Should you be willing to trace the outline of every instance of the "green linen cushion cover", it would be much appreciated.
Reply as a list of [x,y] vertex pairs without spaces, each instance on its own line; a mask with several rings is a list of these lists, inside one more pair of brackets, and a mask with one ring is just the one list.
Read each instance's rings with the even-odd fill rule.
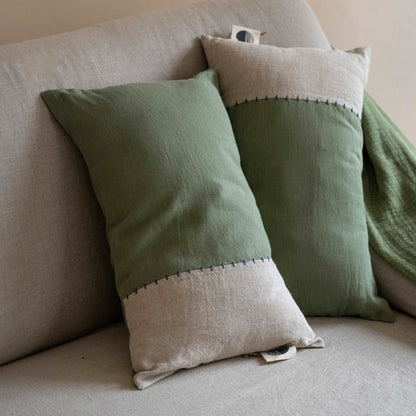
[[217,71],[223,100],[227,106],[240,153],[242,167],[257,201],[271,244],[273,257],[299,307],[307,315],[357,315],[374,320],[393,321],[393,315],[386,301],[378,297],[370,260],[361,174],[363,165],[362,156],[363,138],[360,119],[363,100],[363,89],[367,81],[369,66],[369,48],[361,48],[348,52],[325,50],[310,48],[281,48],[265,45],[256,45],[204,36],[202,42],[210,67]]
[[322,340],[315,335],[291,296],[270,256],[270,245],[253,196],[241,169],[239,155],[228,116],[218,91],[215,71],[208,70],[189,80],[131,84],[94,90],[55,90],[43,92],[42,97],[53,114],[79,148],[86,162],[95,192],[106,219],[106,228],[118,293],[124,308],[125,319],[130,333],[130,349],[137,387],[141,389],[181,368],[193,367],[206,362],[287,344],[299,347],[322,346]]

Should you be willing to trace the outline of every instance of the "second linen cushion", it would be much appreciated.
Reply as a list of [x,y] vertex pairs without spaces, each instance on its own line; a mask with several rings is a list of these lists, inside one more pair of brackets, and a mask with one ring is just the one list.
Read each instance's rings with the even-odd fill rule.
[[217,71],[223,100],[229,108],[229,113],[240,153],[243,170],[256,198],[271,243],[273,258],[284,276],[287,285],[303,312],[308,315],[356,315],[372,319],[392,321],[393,316],[386,301],[377,296],[370,260],[361,175],[363,138],[360,119],[363,100],[363,89],[367,81],[369,66],[369,48],[362,48],[349,52],[304,48],[281,48],[264,45],[257,45],[204,36],[202,42],[210,67]]

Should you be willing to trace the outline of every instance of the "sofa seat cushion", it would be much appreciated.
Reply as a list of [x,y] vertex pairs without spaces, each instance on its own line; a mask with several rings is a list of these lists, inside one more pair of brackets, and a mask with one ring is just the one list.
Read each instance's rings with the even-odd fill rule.
[[308,415],[373,415],[388,414],[413,415],[416,407],[416,359],[416,319],[396,312],[396,322],[392,324],[349,318],[312,318],[308,321],[327,342],[324,350],[299,350],[296,359],[273,364],[264,364],[258,357],[228,359],[188,370],[182,370],[148,389],[138,392],[132,381],[128,345],[128,334],[123,324],[116,324],[74,341],[0,367],[0,414],[27,415],[147,415],[262,415],[279,414]]

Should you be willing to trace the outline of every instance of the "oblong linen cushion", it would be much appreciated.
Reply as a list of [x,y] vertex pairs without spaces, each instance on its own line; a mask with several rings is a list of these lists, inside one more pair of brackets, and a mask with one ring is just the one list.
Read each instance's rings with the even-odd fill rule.
[[288,344],[300,347],[322,346],[322,340],[315,336],[287,289],[270,256],[270,245],[253,196],[241,169],[239,155],[228,116],[218,91],[215,71],[208,70],[189,80],[131,84],[95,90],[55,90],[42,93],[42,97],[53,114],[79,148],[86,162],[95,192],[104,214],[118,293],[123,305],[125,318],[130,334],[130,349],[137,387],[141,389],[181,368],[188,368],[214,360]]
[[227,106],[241,157],[242,167],[257,201],[271,244],[273,257],[299,307],[307,315],[357,315],[374,320],[393,321],[393,315],[386,301],[378,297],[370,260],[361,174],[363,138],[360,119],[363,101],[363,90],[368,78],[370,49],[362,48],[347,52],[307,48],[281,48],[265,45],[256,45],[205,36],[201,39],[210,67],[217,71],[223,100]]

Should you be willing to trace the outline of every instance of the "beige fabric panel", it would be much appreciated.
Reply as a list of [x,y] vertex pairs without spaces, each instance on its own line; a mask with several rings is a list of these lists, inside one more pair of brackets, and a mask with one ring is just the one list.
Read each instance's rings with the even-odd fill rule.
[[319,336],[326,340],[325,349],[299,350],[295,359],[274,364],[266,364],[258,357],[247,358],[237,357],[178,372],[146,389],[139,392],[133,383],[127,331],[123,325],[112,326],[72,342],[7,365],[0,368],[0,415],[65,416],[108,415],[117,416],[143,415],[148,416],[227,416],[231,415],[252,416],[288,415],[307,416],[334,415],[338,416],[387,415],[413,416],[416,405],[416,359],[416,319],[397,312],[395,323],[389,324],[353,318],[310,318],[309,322]]
[[198,269],[161,279],[139,290],[123,300],[126,320],[130,335],[129,339],[131,356],[135,373],[134,380],[138,388],[142,389],[182,368],[190,368],[206,363],[247,353],[265,351],[282,345],[294,345],[300,348],[311,347],[323,347],[323,341],[315,335],[287,289],[281,276],[272,260],[266,259],[202,269]]
[[105,235],[104,222],[91,188],[86,168],[79,153],[48,112],[39,95],[42,90],[57,88],[96,88],[123,83],[190,77],[207,67],[198,37],[204,33],[220,36],[229,35],[233,22],[252,27],[268,27],[268,41],[282,46],[307,45],[327,47],[328,43],[309,7],[303,0],[241,0],[212,0],[183,8],[136,16],[61,35],[0,47],[0,232],[0,364],[78,336],[121,318],[121,311],[114,286]]
[[[361,115],[363,102],[363,88],[367,84],[370,60],[370,48],[358,48],[348,52],[326,50],[314,48],[278,48],[267,45],[258,45],[205,36],[202,41],[210,66],[218,72],[219,81],[223,99],[226,105],[231,106],[235,104],[256,99],[272,98],[276,96],[283,98],[316,100],[344,105],[348,108]],[[247,60],[251,63],[251,70],[246,72]]]
[[373,270],[380,296],[384,298],[389,302],[391,306],[416,317],[416,285],[407,278],[394,269],[393,269],[391,265],[383,259],[370,246],[370,251]]

